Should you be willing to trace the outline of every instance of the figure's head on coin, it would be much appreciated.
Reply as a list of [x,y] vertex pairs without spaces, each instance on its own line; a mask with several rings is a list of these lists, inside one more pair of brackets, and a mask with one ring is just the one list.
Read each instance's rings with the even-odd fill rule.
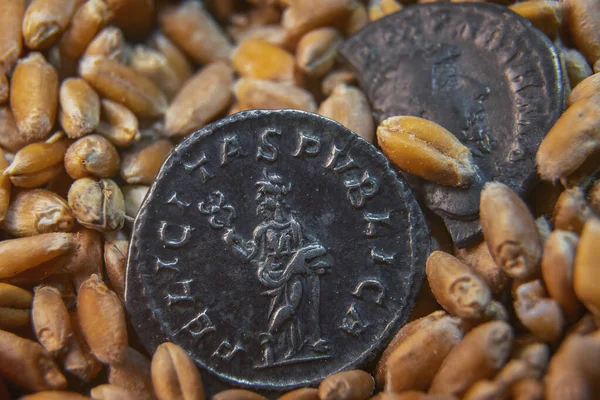
[[282,176],[274,172],[269,172],[265,167],[261,176],[256,183],[257,191],[256,195],[257,207],[256,214],[266,220],[280,220],[285,218],[288,208],[285,202],[285,196],[291,191],[291,183],[286,182]]

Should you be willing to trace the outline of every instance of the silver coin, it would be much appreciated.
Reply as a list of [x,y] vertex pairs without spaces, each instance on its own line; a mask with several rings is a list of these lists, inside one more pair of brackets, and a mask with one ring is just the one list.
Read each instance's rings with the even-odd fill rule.
[[359,366],[369,366],[400,326],[406,322],[422,279],[425,260],[429,250],[429,234],[420,209],[410,190],[377,149],[338,123],[313,114],[292,110],[243,112],[206,127],[184,140],[165,161],[135,221],[127,269],[126,304],[137,334],[151,353],[163,341],[170,341],[184,348],[201,368],[209,393],[227,386],[240,386],[264,391],[285,390],[317,383],[331,373]]

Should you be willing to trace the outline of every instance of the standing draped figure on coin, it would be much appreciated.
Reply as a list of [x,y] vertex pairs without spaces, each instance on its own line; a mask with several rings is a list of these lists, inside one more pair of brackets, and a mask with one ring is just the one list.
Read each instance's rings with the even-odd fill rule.
[[134,224],[127,269],[126,302],[134,327],[149,352],[167,340],[184,348],[201,369],[208,395],[228,387],[244,387],[268,393],[316,384],[336,371],[368,366],[377,357],[398,327],[406,322],[424,274],[424,265],[431,243],[423,215],[411,191],[374,146],[336,122],[317,115],[296,110],[254,110],[238,113],[201,129],[184,139],[165,161],[142,206]]
[[268,329],[260,336],[263,347],[264,366],[272,365],[280,360],[293,361],[304,348],[308,347],[309,351],[324,354],[328,349],[327,342],[320,337],[320,290],[319,275],[323,275],[330,265],[324,258],[327,249],[303,235],[302,227],[291,212],[285,201],[285,196],[291,189],[291,183],[285,183],[280,175],[268,173],[265,168],[262,180],[257,181],[257,214],[264,220],[254,229],[253,240],[257,247],[257,253],[252,263],[257,266],[257,278],[268,290],[263,293],[271,298],[268,316]]

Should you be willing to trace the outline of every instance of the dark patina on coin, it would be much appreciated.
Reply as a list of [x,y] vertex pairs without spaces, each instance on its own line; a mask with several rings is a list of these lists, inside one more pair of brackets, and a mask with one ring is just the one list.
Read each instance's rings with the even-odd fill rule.
[[347,368],[364,366],[374,359],[401,325],[405,323],[419,288],[429,247],[429,235],[420,209],[409,188],[375,147],[334,121],[312,114],[296,110],[242,112],[210,125],[186,138],[165,161],[136,218],[128,261],[125,303],[139,337],[151,353],[163,341],[170,341],[184,348],[202,369],[209,391],[228,386],[243,386],[265,391],[284,390],[317,383],[329,374]]
[[378,123],[391,116],[411,115],[429,119],[445,127],[470,149],[480,170],[481,179],[466,189],[447,187],[404,174],[422,203],[443,218],[456,244],[462,247],[478,239],[480,232],[478,217],[480,191],[486,180],[498,180],[524,196],[536,178],[535,153],[544,136],[560,115],[563,107],[563,87],[558,57],[551,42],[527,21],[503,6],[481,3],[437,3],[412,6],[370,24],[345,42],[340,52],[354,69],[372,104],[374,115]]

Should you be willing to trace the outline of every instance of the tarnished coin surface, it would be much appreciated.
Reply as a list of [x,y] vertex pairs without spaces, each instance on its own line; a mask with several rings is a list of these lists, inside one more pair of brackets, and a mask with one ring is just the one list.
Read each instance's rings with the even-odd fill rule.
[[447,227],[457,245],[464,246],[478,239],[480,228],[478,219],[480,191],[486,180],[498,180],[524,196],[536,179],[535,153],[544,136],[560,115],[563,107],[563,87],[558,57],[551,42],[527,21],[503,6],[481,3],[435,3],[412,6],[370,24],[345,42],[341,49],[342,55],[356,71],[359,81],[370,99],[377,122],[396,115],[412,115],[432,120],[450,131],[470,149],[480,170],[480,180],[466,189],[443,186],[405,175],[416,194],[426,206],[444,219]]
[[421,210],[404,180],[397,175],[377,148],[334,121],[312,114],[296,110],[253,111],[239,113],[203,128],[186,138],[165,161],[135,220],[127,269],[126,306],[139,337],[151,353],[163,341],[170,341],[184,348],[202,369],[208,387],[244,386],[259,390],[284,390],[316,383],[329,374],[347,368],[366,365],[378,355],[394,332],[405,322],[420,284],[429,247],[429,236]]

